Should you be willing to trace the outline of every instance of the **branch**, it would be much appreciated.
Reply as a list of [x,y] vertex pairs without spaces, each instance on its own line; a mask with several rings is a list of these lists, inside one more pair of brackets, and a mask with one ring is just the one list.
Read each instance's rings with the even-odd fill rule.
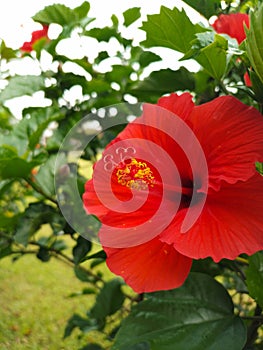
[[47,199],[52,202],[58,206],[58,202],[52,197],[47,194],[33,181],[31,180],[33,179],[28,178],[24,178],[25,181],[37,192],[43,196]]

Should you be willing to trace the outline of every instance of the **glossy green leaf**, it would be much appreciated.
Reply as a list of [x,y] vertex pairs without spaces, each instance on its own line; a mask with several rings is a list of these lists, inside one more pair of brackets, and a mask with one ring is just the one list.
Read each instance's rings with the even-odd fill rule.
[[89,314],[91,318],[96,319],[103,327],[106,317],[111,315],[120,309],[123,303],[125,298],[121,290],[122,281],[118,279],[113,279],[105,284],[98,295],[96,301]]
[[174,71],[170,69],[164,69],[159,71],[155,71],[150,74],[149,77],[145,78],[143,81],[135,83],[132,85],[130,93],[136,96],[142,100],[147,100],[149,96],[152,99],[158,99],[162,95],[166,93],[173,92],[180,90],[188,90],[193,91],[195,84],[194,77],[193,73],[189,72],[186,68],[182,67],[178,70]]
[[184,2],[190,6],[198,12],[208,19],[212,16],[217,14],[218,12],[221,8],[221,0],[184,0]]
[[208,30],[197,24],[193,24],[190,20],[186,14],[184,10],[180,11],[176,8],[172,9],[162,6],[159,14],[149,15],[148,14],[147,21],[143,22],[142,30],[146,31],[146,40],[141,43],[143,45],[147,47],[151,47],[158,46],[167,47],[176,50],[180,52],[185,53],[191,48],[191,41],[195,39],[195,34]]
[[5,89],[1,92],[0,97],[0,102],[3,102],[2,103],[7,100],[25,95],[30,96],[34,93],[44,88],[44,78],[41,76],[25,75],[27,76],[16,76],[12,77],[9,81],[9,83]]
[[73,255],[74,263],[77,264],[81,263],[91,249],[92,245],[91,242],[81,236],[79,236],[77,240],[77,244],[73,247],[72,251]]
[[76,22],[86,17],[89,11],[90,7],[89,2],[84,2],[82,5],[74,9],[72,9],[62,4],[56,4],[47,6],[32,17],[36,22],[47,24],[56,23],[62,26],[66,26]]
[[140,13],[140,8],[138,7],[133,7],[135,8],[130,8],[123,13],[124,19],[124,26],[128,27],[129,26],[133,23],[138,19],[139,19],[141,14]]
[[248,289],[250,294],[263,309],[263,252],[259,252],[249,257],[249,266],[246,272],[247,282]]
[[234,315],[233,304],[231,299],[224,287],[209,276],[201,273],[191,273],[182,287],[174,290],[153,293],[145,295],[145,300],[141,302],[133,308],[131,313],[124,321],[117,335],[115,343],[111,350],[125,350],[134,345],[145,342],[150,344],[150,350],[174,350],[176,345],[176,350],[183,350],[187,349],[196,350],[219,350],[223,349],[242,350],[246,339],[246,329],[241,319]]
[[31,203],[25,211],[21,217],[16,228],[15,239],[16,242],[25,246],[27,246],[28,242],[30,238],[36,231],[40,229],[41,225],[47,223],[52,223],[54,216],[59,215],[54,208],[41,202],[37,203]]

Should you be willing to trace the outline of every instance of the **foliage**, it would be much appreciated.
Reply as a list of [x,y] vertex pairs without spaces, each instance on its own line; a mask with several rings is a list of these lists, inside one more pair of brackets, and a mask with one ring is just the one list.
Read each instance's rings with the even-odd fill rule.
[[[15,260],[32,253],[44,263],[56,258],[66,261],[73,269],[76,277],[87,285],[80,295],[94,295],[94,303],[84,315],[74,314],[65,326],[64,336],[69,337],[75,328],[85,333],[96,330],[100,333],[102,338],[113,344],[111,349],[159,349],[166,350],[181,349],[260,349],[263,345],[262,327],[263,321],[262,309],[263,304],[262,251],[250,257],[242,256],[233,261],[224,260],[216,264],[208,260],[196,262],[188,279],[183,286],[175,290],[138,295],[131,290],[118,278],[110,279],[105,271],[105,254],[101,247],[96,251],[96,245],[85,238],[92,237],[95,242],[100,225],[97,220],[83,213],[81,217],[88,216],[84,223],[86,235],[68,221],[69,215],[79,217],[78,208],[71,204],[80,201],[86,179],[90,176],[92,166],[105,147],[127,124],[127,115],[136,115],[136,105],[131,104],[120,112],[120,122],[105,130],[105,126],[114,114],[114,110],[108,107],[124,102],[156,102],[162,95],[172,92],[190,91],[198,105],[222,95],[231,94],[243,102],[262,110],[262,20],[263,6],[256,1],[193,1],[184,1],[208,19],[221,13],[244,12],[254,6],[251,29],[247,29],[247,41],[241,45],[227,35],[216,34],[209,24],[193,24],[185,10],[171,9],[162,6],[158,14],[148,15],[141,27],[147,38],[139,45],[132,39],[125,36],[123,28],[134,26],[141,17],[140,8],[127,9],[119,19],[113,14],[111,27],[98,28],[93,25],[93,19],[88,17],[90,6],[87,1],[73,9],[57,4],[46,7],[33,17],[35,21],[45,25],[59,24],[61,31],[55,39],[35,42],[33,52],[24,53],[7,47],[3,40],[0,47],[1,59],[8,69],[0,74],[5,87],[0,92],[0,201],[2,209],[0,216],[0,259],[9,256]],[[75,34],[81,39],[95,40],[99,50],[93,61],[85,51],[80,59],[58,49],[62,42],[73,40]],[[12,114],[8,103],[19,97],[33,96],[40,91],[48,102],[48,106],[24,108],[20,119]],[[25,56],[41,68],[39,75],[12,75],[9,67],[14,62],[24,60]],[[162,59],[156,47],[162,47],[167,55],[180,52],[180,66],[177,70],[162,66]],[[70,130],[77,125],[85,131],[84,138],[75,139],[71,149],[63,143]],[[194,72],[184,67],[189,59],[197,61],[199,69]],[[41,63],[44,54],[51,58],[50,69],[42,68]],[[68,97],[73,88],[79,88],[82,94],[73,100]],[[250,73],[252,86],[246,86],[244,78],[246,72]],[[88,344],[81,349],[102,349],[98,344]],[[116,47],[114,55],[109,48],[113,41]],[[85,150],[76,156],[80,149],[78,143],[82,146],[86,144]],[[49,226],[47,234],[43,235],[41,228]],[[87,125],[85,117],[90,114],[91,123]],[[71,72],[67,70],[68,63],[73,67]],[[104,266],[103,273],[96,266]],[[261,164],[257,164],[258,171],[262,170]],[[98,117],[98,111],[104,115]],[[102,69],[103,64],[109,68]]]

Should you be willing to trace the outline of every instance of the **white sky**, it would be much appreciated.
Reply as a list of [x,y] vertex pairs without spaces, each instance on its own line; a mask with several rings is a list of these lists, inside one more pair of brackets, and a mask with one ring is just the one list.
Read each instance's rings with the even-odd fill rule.
[[[1,9],[0,16],[0,39],[4,40],[7,46],[16,49],[22,46],[25,41],[30,41],[32,31],[39,29],[39,24],[33,22],[30,18],[40,10],[51,4],[60,3],[72,8],[79,6],[85,0],[7,0]],[[180,0],[89,0],[91,7],[88,17],[97,18],[92,24],[102,27],[107,25],[111,25],[111,14],[122,14],[126,9],[134,7],[142,7],[143,20],[146,20],[146,14],[159,13],[161,5],[171,8],[185,8],[189,16],[194,23],[202,21],[206,24],[206,20],[202,18],[194,11],[189,11],[189,7]],[[194,70],[198,69],[198,65],[192,61],[185,63],[179,63],[178,59],[182,56],[171,49],[167,55],[167,49],[158,49],[153,50],[162,56],[162,63],[156,62],[151,65],[156,65],[155,70],[163,68],[170,68],[176,70],[183,64],[190,70]],[[5,103],[10,109],[14,115],[20,118],[22,114],[23,107],[31,105],[45,105],[46,101],[44,100],[43,93],[39,92],[32,97],[28,96],[14,99]],[[39,65],[28,58],[22,60],[18,60],[9,66],[10,74],[39,74]],[[77,58],[81,58],[85,52],[86,42],[76,36],[69,44],[64,42],[64,49],[67,48],[67,57]],[[130,26],[127,31],[128,37],[136,37],[138,42],[144,39],[145,33],[141,31],[136,34],[136,27]],[[96,58],[97,45],[94,49],[89,41],[89,52],[93,52]],[[41,64],[51,64],[46,57]],[[73,99],[76,94],[74,90]],[[114,52],[114,47],[110,47]],[[107,66],[104,70],[108,70]]]
[[[13,0],[7,0],[1,8],[0,17],[0,39],[4,39],[7,45],[13,48],[19,48],[25,40],[30,40],[32,30],[38,29],[32,21],[30,21],[30,17],[46,6],[55,3],[60,3],[73,8],[83,3],[83,0]],[[158,13],[161,4],[171,8],[176,6],[180,9],[182,5],[188,7],[180,0],[108,0],[90,0],[91,8],[89,15],[91,17],[95,17],[100,23],[103,26],[113,13],[116,14],[121,13],[127,9],[137,6],[142,8],[142,13]],[[199,20],[192,11],[191,16],[195,22]]]

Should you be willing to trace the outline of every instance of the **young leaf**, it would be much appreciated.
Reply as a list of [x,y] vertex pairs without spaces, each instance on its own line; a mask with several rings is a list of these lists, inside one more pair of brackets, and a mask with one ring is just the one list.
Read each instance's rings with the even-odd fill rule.
[[138,7],[134,7],[136,8],[130,8],[123,13],[124,19],[124,26],[128,27],[130,25],[136,21],[136,20],[140,18],[140,8]]
[[148,15],[147,21],[143,22],[141,29],[145,31],[147,36],[145,42],[144,40],[141,44],[147,47],[159,46],[166,47],[176,50],[180,52],[185,53],[191,48],[191,41],[195,38],[195,34],[201,32],[208,30],[197,24],[194,25],[190,20],[186,14],[184,10],[180,11],[176,8],[172,10],[166,7],[162,6],[161,9],[160,14]]
[[117,335],[115,343],[111,350],[125,350],[137,344],[146,343],[150,343],[150,350],[174,350],[176,345],[176,350],[183,350],[187,349],[196,350],[218,350],[225,349],[238,350],[242,349],[246,340],[246,329],[241,319],[234,315],[232,301],[224,287],[208,275],[197,273],[191,273],[183,286],[177,289],[169,291],[158,292],[146,295],[146,299],[134,307],[131,313],[124,321]]
[[247,282],[248,289],[251,296],[256,300],[259,305],[263,308],[263,273],[262,275],[263,267],[263,252],[259,252],[249,257],[249,266],[246,272]]
[[[196,56],[194,57],[197,62],[202,65],[207,72],[215,79],[220,80],[224,74],[226,69],[227,61],[227,57],[228,41],[222,36],[215,34],[213,42],[204,47],[200,49]],[[208,33],[201,33],[197,35],[197,42],[198,40],[200,45],[202,40],[201,38],[207,36]]]
[[47,24],[56,23],[62,26],[67,26],[87,17],[90,8],[90,4],[86,1],[80,6],[72,9],[62,4],[56,4],[47,6],[32,17],[34,21]]

